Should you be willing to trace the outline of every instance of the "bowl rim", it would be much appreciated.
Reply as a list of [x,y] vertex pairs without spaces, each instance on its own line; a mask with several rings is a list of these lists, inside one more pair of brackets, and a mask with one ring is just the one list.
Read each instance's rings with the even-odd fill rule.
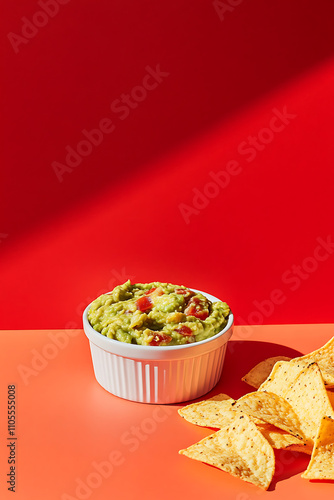
[[[229,331],[232,336],[232,328],[234,324],[234,314],[230,311],[225,327],[221,331],[206,339],[194,343],[169,346],[145,346],[137,344],[132,344],[109,338],[96,331],[91,325],[88,320],[88,311],[93,301],[85,307],[83,314],[83,324],[85,333],[89,340],[99,347],[107,351],[127,357],[144,358],[147,354],[151,359],[156,353],[158,358],[162,357],[162,353],[176,354],[178,351],[181,355],[182,351],[199,350],[203,351],[206,345],[211,343],[217,341],[221,344],[222,339]],[[217,297],[202,291],[189,287],[190,290],[200,293],[213,302],[220,301]]]

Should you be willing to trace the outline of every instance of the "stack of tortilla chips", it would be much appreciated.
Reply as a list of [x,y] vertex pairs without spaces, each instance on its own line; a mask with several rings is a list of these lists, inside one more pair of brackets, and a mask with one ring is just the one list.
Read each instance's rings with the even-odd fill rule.
[[179,414],[188,421],[196,425],[220,429],[211,435],[183,450],[178,453],[219,468],[233,475],[267,490],[272,480],[275,470],[275,460],[274,449],[286,449],[303,452],[311,455],[308,466],[302,477],[308,479],[334,480],[334,410],[332,405],[334,393],[330,391],[334,386],[334,337],[319,349],[307,355],[291,359],[284,357],[269,358],[259,363],[242,379],[257,390],[235,400],[224,394],[220,394],[210,399],[189,405],[179,410]]

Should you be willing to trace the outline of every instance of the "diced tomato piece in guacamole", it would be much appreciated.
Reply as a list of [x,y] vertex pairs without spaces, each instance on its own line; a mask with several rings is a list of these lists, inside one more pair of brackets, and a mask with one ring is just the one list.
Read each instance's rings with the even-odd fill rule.
[[163,289],[160,287],[153,287],[146,291],[144,295],[148,295],[153,297],[157,297],[163,295],[164,293]]
[[193,330],[189,327],[185,325],[182,325],[182,326],[176,329],[176,331],[183,335],[188,336],[192,336],[193,334]]
[[142,296],[136,300],[137,309],[139,309],[142,313],[151,309],[153,305],[152,298],[151,300],[150,296]]
[[166,345],[171,342],[172,338],[172,337],[166,334],[156,333],[155,334],[153,338],[148,345],[153,346]]
[[205,320],[209,315],[209,309],[202,303],[198,297],[192,297],[189,302],[187,307],[184,312],[185,312],[185,314],[189,316],[193,316],[201,320]]

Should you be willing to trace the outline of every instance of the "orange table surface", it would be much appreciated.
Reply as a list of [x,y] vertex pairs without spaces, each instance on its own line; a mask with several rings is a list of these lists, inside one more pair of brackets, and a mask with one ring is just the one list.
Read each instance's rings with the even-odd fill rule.
[[[182,419],[176,411],[185,404],[165,405],[153,405],[131,402],[111,395],[96,382],[90,356],[89,344],[82,330],[0,331],[0,362],[1,380],[0,405],[0,498],[21,500],[68,500],[79,499],[104,500],[108,498],[169,500],[173,498],[249,500],[261,497],[289,499],[297,495],[304,500],[316,498],[333,498],[334,482],[311,482],[300,477],[309,460],[309,456],[285,450],[276,451],[276,472],[269,490],[265,491],[215,468],[179,455],[178,451],[207,436],[212,430],[195,426]],[[253,390],[240,379],[252,366],[265,357],[281,354],[291,356],[312,351],[323,344],[334,335],[334,324],[312,325],[237,326],[229,345],[221,380],[215,388],[200,400],[222,391],[236,398]],[[15,411],[15,424],[8,430],[8,386],[15,386]],[[10,470],[10,459],[15,459],[15,470]],[[16,494],[8,489],[11,478]]]

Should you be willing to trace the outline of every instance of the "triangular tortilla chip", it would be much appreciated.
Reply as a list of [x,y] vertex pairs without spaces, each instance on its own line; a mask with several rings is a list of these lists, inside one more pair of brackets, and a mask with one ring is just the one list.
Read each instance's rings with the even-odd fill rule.
[[294,449],[296,446],[296,451],[300,451],[311,454],[312,450],[312,447],[307,447],[306,443],[289,433],[271,424],[264,422],[266,423],[257,423],[256,425],[259,430],[262,434],[268,441],[271,446],[276,449]]
[[268,377],[273,367],[277,361],[289,361],[291,358],[284,356],[274,356],[276,357],[271,357],[264,360],[259,363],[252,368],[242,379],[245,382],[249,385],[257,389]]
[[273,425],[289,433],[302,440],[305,439],[301,429],[301,423],[297,414],[287,400],[275,393],[256,391],[245,395],[232,404],[232,409],[244,412],[249,416],[257,418]]
[[269,443],[263,436],[254,423],[246,415],[226,410],[232,415],[226,416],[227,419],[232,419],[231,423],[227,426],[186,449],[178,452],[191,458],[212,465],[225,471],[236,477],[252,483],[266,490],[269,486],[273,476],[275,468],[275,458],[273,450]]
[[295,382],[300,373],[301,369],[308,365],[304,363],[298,364],[288,361],[279,361],[275,363],[275,364],[267,379],[266,379],[257,390],[262,391],[272,392],[282,397],[284,397],[286,393],[289,389]]
[[179,415],[190,423],[201,426],[217,428],[221,428],[229,424],[226,420],[228,416],[224,418],[220,411],[222,409],[230,409],[235,400],[226,396],[226,399],[216,399],[217,397],[188,405],[178,410]]
[[306,470],[302,475],[303,478],[310,479],[327,479],[334,480],[334,419],[324,415],[321,422],[309,464]]
[[[326,344],[314,351],[305,355],[294,358],[291,360],[308,364],[315,361],[318,365],[323,377],[325,385],[329,388],[334,388],[334,335]],[[242,379],[244,381],[253,387],[258,388],[265,380],[269,375],[271,370],[276,362],[281,361],[289,361],[291,358],[280,355],[265,359],[253,367]]]
[[294,361],[302,361],[311,362],[315,361],[318,365],[322,374],[324,381],[325,385],[329,387],[334,387],[334,335],[328,342],[318,349],[312,352],[300,357],[294,359]]
[[334,411],[329,400],[320,370],[317,364],[313,362],[307,365],[294,360],[289,362],[280,362],[276,363],[271,373],[266,381],[260,386],[259,391],[269,391],[279,395],[287,400],[290,404],[299,418],[301,425],[301,431],[310,446],[314,443],[322,417],[325,415],[334,417]]

